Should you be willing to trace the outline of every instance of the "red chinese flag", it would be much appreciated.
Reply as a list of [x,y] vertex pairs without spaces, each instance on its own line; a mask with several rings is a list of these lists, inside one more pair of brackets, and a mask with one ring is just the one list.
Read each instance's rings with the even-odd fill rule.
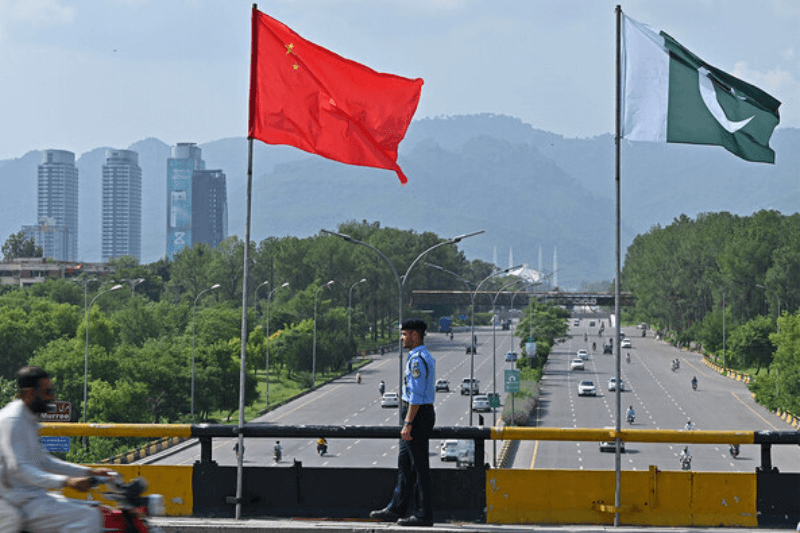
[[365,66],[342,57],[303,38],[282,23],[260,12],[254,6],[252,23],[251,78],[249,109],[249,137],[271,144],[290,145],[343,163],[394,170],[403,184],[408,181],[397,163],[398,145],[404,137],[419,101],[423,80],[406,78],[377,72]]

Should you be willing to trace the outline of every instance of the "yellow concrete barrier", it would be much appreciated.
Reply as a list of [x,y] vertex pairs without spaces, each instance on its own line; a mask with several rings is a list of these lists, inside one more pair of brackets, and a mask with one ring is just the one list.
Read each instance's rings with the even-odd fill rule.
[[662,472],[651,466],[649,472],[627,471],[621,472],[621,507],[615,508],[615,473],[611,471],[529,470],[487,470],[487,522],[502,524],[545,523],[598,524],[613,524],[614,512],[620,512],[620,525],[677,526],[724,526],[757,527],[756,504],[756,476],[751,473],[728,473]]
[[[192,465],[177,466],[155,465],[115,465],[111,469],[121,474],[126,482],[138,477],[146,478],[149,486],[145,494],[161,494],[164,498],[166,516],[191,516],[193,512],[193,500],[192,477],[193,469]],[[102,493],[105,488],[101,486],[91,491],[92,498],[96,501],[102,501],[107,504],[111,503],[103,498]],[[64,493],[67,497],[79,499],[87,499],[88,494],[79,492],[69,489],[64,489]],[[100,468],[108,468],[108,465],[90,465]]]

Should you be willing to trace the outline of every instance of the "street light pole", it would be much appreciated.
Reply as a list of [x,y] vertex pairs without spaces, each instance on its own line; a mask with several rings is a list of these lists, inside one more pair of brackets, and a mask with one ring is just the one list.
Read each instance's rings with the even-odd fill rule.
[[452,275],[457,278],[466,283],[470,289],[471,307],[470,352],[471,356],[470,361],[469,407],[469,425],[472,426],[473,420],[472,400],[473,394],[474,372],[474,358],[476,347],[474,328],[474,316],[475,300],[481,285],[490,279],[496,276],[507,273],[510,271],[521,267],[523,265],[519,265],[495,272],[489,275],[478,284],[474,292],[471,291],[470,282],[459,275],[440,266],[426,262],[426,265]]
[[[117,284],[109,289],[100,292],[94,297],[86,308],[85,314],[86,322],[85,353],[84,378],[83,397],[83,424],[87,423],[88,399],[88,365],[89,343],[89,319],[91,306],[99,297],[105,293],[121,289],[122,285]],[[88,441],[87,437],[84,437],[84,446],[88,445]]]
[[[414,265],[425,255],[431,251],[441,246],[458,243],[463,239],[484,233],[484,230],[463,235],[438,243],[432,246],[421,253],[417,257],[408,268],[403,278],[399,276],[395,267],[385,254],[370,244],[360,241],[348,235],[323,229],[322,228],[321,232],[341,238],[348,242],[365,246],[379,254],[390,267],[395,276],[398,287],[398,323],[402,327],[403,305],[403,290],[409,274]],[[398,353],[399,357],[398,392],[402,395],[403,381],[403,348],[402,335],[398,335]],[[398,406],[398,423],[403,424],[402,402]]]
[[334,282],[334,280],[330,280],[330,281],[322,285],[317,289],[315,293],[314,306],[314,326],[313,335],[312,358],[312,389],[315,385],[315,378],[316,356],[316,349],[317,327],[317,298],[320,291],[325,288],[331,286]]
[[362,283],[368,280],[364,278],[354,283],[353,283],[349,290],[348,307],[348,341],[351,337],[351,317],[352,297],[352,293],[353,289],[357,284]]
[[128,282],[131,288],[131,296],[135,295],[134,294],[134,288],[139,284],[145,281],[145,279],[143,278],[138,278],[134,279],[123,279],[120,281],[124,281]]
[[190,410],[190,414],[193,419],[194,415],[194,407],[195,385],[195,333],[196,311],[197,303],[200,297],[206,292],[219,288],[221,284],[215,284],[210,287],[201,291],[196,297],[194,301],[193,312],[193,318],[192,325],[193,325],[192,342],[191,377]]
[[268,294],[267,298],[266,321],[266,390],[265,394],[266,398],[266,409],[269,405],[269,341],[270,319],[270,303],[273,293],[279,289],[289,286],[289,282],[286,282],[281,285],[271,290]]

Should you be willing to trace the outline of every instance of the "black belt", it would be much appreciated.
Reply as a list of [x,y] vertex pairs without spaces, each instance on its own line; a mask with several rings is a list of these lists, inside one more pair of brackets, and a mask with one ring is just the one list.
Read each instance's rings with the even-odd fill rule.
[[[407,409],[409,408],[409,404],[408,402],[403,400],[402,402],[401,400],[401,405],[403,409]],[[433,404],[417,404],[421,410],[421,408],[433,407]]]

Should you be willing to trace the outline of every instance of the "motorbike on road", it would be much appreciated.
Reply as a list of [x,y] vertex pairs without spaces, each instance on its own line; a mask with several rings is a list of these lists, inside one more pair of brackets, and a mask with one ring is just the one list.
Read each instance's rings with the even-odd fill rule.
[[149,523],[148,517],[163,515],[165,510],[164,497],[156,494],[142,495],[148,488],[148,482],[143,478],[137,478],[129,482],[124,482],[121,474],[115,473],[109,476],[93,476],[91,479],[93,488],[104,484],[106,490],[102,492],[102,496],[113,503],[112,506],[91,501],[84,504],[98,506],[103,516],[104,531],[108,533],[162,533],[162,529]]
[[739,456],[740,452],[740,445],[738,444],[731,444],[729,448],[729,452],[732,458],[736,459]]

